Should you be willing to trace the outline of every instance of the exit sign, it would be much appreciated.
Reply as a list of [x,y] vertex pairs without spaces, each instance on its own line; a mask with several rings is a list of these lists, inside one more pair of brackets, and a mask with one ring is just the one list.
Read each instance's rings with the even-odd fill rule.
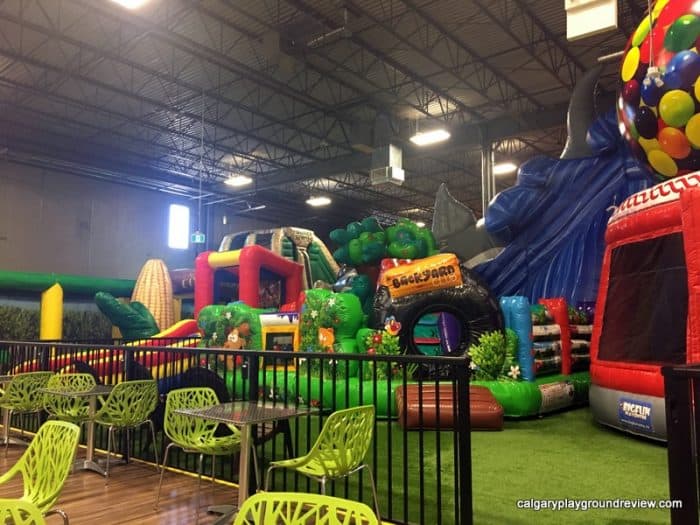
[[197,231],[191,234],[191,243],[196,244],[204,244],[206,241],[206,237],[204,233],[199,231]]

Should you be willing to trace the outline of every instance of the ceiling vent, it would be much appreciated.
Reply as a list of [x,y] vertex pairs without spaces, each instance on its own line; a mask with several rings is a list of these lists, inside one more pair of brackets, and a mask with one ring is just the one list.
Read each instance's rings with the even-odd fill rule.
[[372,154],[372,160],[370,172],[370,181],[371,185],[377,185],[390,183],[401,185],[405,179],[405,173],[402,167],[402,150],[397,146],[389,144],[387,145],[375,148]]

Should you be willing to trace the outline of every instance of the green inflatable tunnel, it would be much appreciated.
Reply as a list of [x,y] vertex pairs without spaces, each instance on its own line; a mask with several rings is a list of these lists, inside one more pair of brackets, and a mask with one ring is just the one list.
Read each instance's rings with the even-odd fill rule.
[[92,277],[50,273],[0,271],[0,290],[42,292],[55,284],[59,284],[66,293],[88,296],[92,296],[99,291],[108,292],[118,297],[131,296],[135,280]]

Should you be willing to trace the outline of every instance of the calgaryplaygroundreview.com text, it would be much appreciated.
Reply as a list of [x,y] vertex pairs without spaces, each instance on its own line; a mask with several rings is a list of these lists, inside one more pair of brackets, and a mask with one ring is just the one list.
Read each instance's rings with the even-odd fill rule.
[[561,511],[566,510],[583,511],[587,511],[591,509],[620,509],[624,510],[643,509],[679,509],[684,506],[681,500],[630,499],[618,499],[527,499],[519,500],[515,503],[518,509],[537,511]]

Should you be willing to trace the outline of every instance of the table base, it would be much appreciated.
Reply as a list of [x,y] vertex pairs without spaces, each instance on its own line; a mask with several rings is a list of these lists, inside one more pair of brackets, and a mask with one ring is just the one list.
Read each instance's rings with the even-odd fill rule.
[[97,462],[92,460],[80,459],[76,459],[73,464],[73,470],[89,470],[98,473],[103,476],[106,476],[106,470]]
[[4,446],[9,445],[13,445],[28,446],[31,440],[27,438],[27,440],[10,436],[8,437],[0,437],[0,445]]
[[233,505],[214,505],[208,507],[207,510],[208,513],[212,513],[221,514],[221,516],[214,521],[212,525],[227,525],[231,523],[238,510],[238,507]]

